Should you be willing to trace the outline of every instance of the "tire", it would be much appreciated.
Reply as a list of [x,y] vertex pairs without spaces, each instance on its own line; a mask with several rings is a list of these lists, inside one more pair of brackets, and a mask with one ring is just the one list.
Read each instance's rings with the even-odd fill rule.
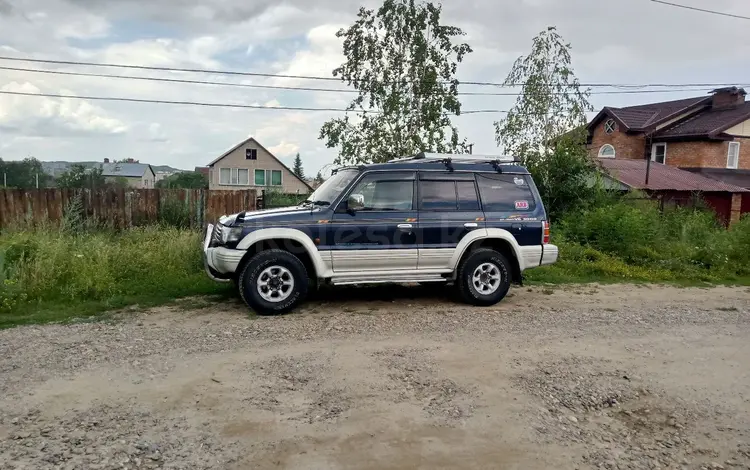
[[[479,306],[490,306],[496,304],[505,297],[510,288],[512,271],[510,263],[504,255],[492,249],[480,248],[469,254],[460,265],[456,282],[462,300],[467,303]],[[478,280],[480,287],[476,287],[474,276],[479,273],[481,279]],[[492,282],[493,275],[499,275],[496,284]],[[482,272],[486,273],[488,277],[482,277]],[[480,289],[487,291],[483,293]],[[486,285],[482,280],[487,281]]]
[[292,310],[302,301],[306,298],[308,290],[308,275],[302,262],[295,256],[287,251],[276,249],[269,249],[261,252],[252,257],[245,265],[241,272],[238,282],[238,286],[241,296],[245,302],[252,310],[261,315],[277,315],[286,313]]

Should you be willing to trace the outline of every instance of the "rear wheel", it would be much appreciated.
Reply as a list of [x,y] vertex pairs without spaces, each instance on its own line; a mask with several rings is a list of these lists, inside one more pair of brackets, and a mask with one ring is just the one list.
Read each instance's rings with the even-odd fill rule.
[[480,248],[471,253],[460,265],[457,277],[457,283],[461,297],[467,303],[480,306],[489,306],[495,304],[504,298],[509,290],[511,281],[511,265],[504,255],[492,249]]
[[308,289],[308,279],[306,270],[303,263],[294,255],[284,250],[273,249],[259,252],[245,264],[238,281],[238,287],[243,299],[256,313],[264,315],[282,314],[291,311],[306,297]]

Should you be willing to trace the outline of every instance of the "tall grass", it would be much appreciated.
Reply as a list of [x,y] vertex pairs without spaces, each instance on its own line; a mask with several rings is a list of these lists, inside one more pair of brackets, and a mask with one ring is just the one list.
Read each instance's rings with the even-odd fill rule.
[[651,201],[626,200],[566,215],[554,228],[552,241],[561,246],[560,261],[553,266],[528,273],[531,280],[636,280],[650,282],[674,281],[679,282],[746,282],[750,277],[750,218],[744,218],[729,230],[717,223],[713,213],[703,210],[679,208],[666,210],[662,214]]
[[67,305],[93,304],[97,308],[117,307],[134,303],[151,303],[183,296],[219,292],[221,288],[207,278],[203,270],[200,247],[200,233],[168,226],[154,226],[131,229],[117,233],[108,231],[78,233],[56,229],[18,230],[0,235],[0,327],[4,314],[24,314],[48,307],[63,308]]

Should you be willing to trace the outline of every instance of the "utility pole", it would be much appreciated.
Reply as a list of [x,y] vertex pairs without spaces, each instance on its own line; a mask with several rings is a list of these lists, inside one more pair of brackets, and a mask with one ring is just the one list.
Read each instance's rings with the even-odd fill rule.
[[649,183],[649,179],[650,169],[652,157],[651,153],[652,145],[652,136],[650,133],[647,140],[646,157],[647,161],[646,165],[645,184],[646,190]]
[[3,187],[6,188],[7,188],[7,174],[5,171],[3,174]]
[[38,171],[35,175],[36,187],[36,189],[39,189],[39,176]]

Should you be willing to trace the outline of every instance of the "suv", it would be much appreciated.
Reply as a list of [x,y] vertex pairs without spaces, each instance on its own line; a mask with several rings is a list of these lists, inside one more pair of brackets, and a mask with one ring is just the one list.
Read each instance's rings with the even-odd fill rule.
[[203,245],[205,269],[212,279],[225,282],[234,281],[243,300],[255,311],[262,314],[278,314],[290,311],[304,299],[310,286],[379,283],[453,283],[467,303],[482,306],[493,305],[505,297],[512,282],[520,283],[523,270],[553,263],[558,259],[558,247],[549,243],[549,225],[540,196],[528,171],[511,158],[483,158],[422,153],[415,156],[383,163],[339,169],[299,206],[240,213],[222,217],[217,224],[208,226]]

